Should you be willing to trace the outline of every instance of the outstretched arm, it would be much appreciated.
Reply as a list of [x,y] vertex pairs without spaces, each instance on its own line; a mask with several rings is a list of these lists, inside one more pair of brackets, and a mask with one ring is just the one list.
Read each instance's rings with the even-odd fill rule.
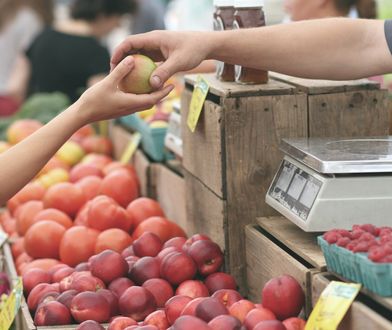
[[142,95],[126,94],[117,89],[118,82],[131,71],[134,65],[132,58],[126,58],[109,76],[86,91],[79,100],[46,125],[18,144],[0,155],[0,180],[1,184],[0,195],[0,205],[4,203],[32,179],[55,153],[71,136],[78,129],[90,122],[123,116],[140,110],[150,108],[171,92],[172,85],[151,94]]
[[291,75],[308,78],[340,80],[361,78],[386,73],[392,71],[392,57],[387,44],[384,31],[384,21],[370,20],[358,20],[342,18],[330,18],[332,19],[314,20],[260,28],[218,32],[181,32],[157,31],[128,37],[116,50],[112,58],[112,67],[116,66],[126,54],[138,52],[142,52],[158,60],[164,61],[151,76],[152,86],[159,87],[172,75],[178,72],[192,69],[205,59],[215,59],[255,68],[269,70]]

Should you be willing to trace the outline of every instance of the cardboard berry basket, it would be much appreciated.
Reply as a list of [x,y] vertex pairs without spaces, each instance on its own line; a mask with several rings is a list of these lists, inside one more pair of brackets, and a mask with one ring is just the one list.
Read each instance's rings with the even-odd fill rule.
[[381,296],[386,297],[392,296],[392,263],[377,263],[367,258],[367,253],[354,253],[344,248],[340,247],[335,244],[330,244],[321,236],[318,237],[318,242],[324,254],[327,264],[328,270],[336,273],[348,279],[362,284],[371,291]]

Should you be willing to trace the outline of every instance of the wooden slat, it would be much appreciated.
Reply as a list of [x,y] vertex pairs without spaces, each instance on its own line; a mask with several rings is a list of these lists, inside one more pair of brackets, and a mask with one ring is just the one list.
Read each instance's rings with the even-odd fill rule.
[[113,146],[113,155],[115,159],[119,160],[123,154],[125,150],[131,139],[131,134],[127,130],[122,127],[118,125],[111,125],[110,130],[110,136]]
[[230,254],[229,254],[231,269],[238,279],[242,273],[245,284],[244,257],[244,229],[246,225],[254,222],[256,217],[274,215],[278,213],[265,203],[265,196],[283,156],[279,148],[280,142],[283,137],[305,137],[307,133],[306,97],[302,94],[292,95],[256,97],[251,97],[235,99],[230,98],[223,101],[225,129],[226,169],[227,187],[228,227]]
[[185,192],[187,215],[187,227],[190,235],[200,233],[210,236],[222,249],[226,249],[225,234],[225,230],[227,230],[226,217],[226,202],[216,195],[206,186],[195,177],[187,171],[184,171],[186,194]]
[[153,167],[153,171],[152,175],[155,177],[156,189],[156,197],[164,212],[167,218],[175,222],[183,228],[186,232],[188,231],[186,218],[185,197],[185,182],[184,178],[175,173],[163,165],[159,164]]
[[[215,74],[203,74],[204,79],[209,83],[210,87],[210,92],[218,96],[231,97],[253,96],[272,95],[282,95],[293,94],[295,90],[294,87],[279,81],[273,80],[271,79],[268,84],[252,85],[243,85],[231,82],[222,82],[216,78]],[[197,80],[198,75],[189,75],[185,77],[186,83],[194,86]]]
[[257,226],[253,225],[246,226],[246,253],[247,275],[249,290],[249,298],[253,301],[260,302],[261,296],[261,291],[264,286],[271,278],[286,274],[293,276],[300,284],[305,292],[306,300],[306,314],[310,313],[311,301],[310,291],[311,279],[311,270],[306,267],[270,240],[257,230]]
[[136,151],[134,156],[132,160],[132,163],[134,167],[138,177],[140,185],[140,190],[141,196],[147,197],[145,196],[154,197],[152,194],[151,189],[153,189],[151,186],[150,173],[150,169],[151,163],[141,150],[140,149]]
[[[387,330],[392,330],[392,322],[386,319],[375,311],[370,308],[364,304],[358,301],[354,301],[354,302],[344,318],[338,328],[340,330]],[[315,306],[322,292],[330,282],[331,275],[328,273],[320,273],[313,276],[312,281],[312,305]]]
[[320,271],[326,271],[326,262],[322,251],[317,242],[317,238],[318,234],[310,233],[306,233],[293,223],[282,216],[278,216],[274,217],[267,217],[257,218],[257,224],[294,252]]
[[181,115],[184,120],[182,120],[183,157],[183,167],[207,185],[214,193],[222,198],[225,198],[224,183],[226,180],[223,160],[224,154],[223,141],[224,143],[224,120],[221,107],[210,101],[206,101],[197,126],[196,130],[193,134],[188,127],[186,121],[188,114],[188,108],[191,98],[191,92],[187,90],[183,92],[182,101]]
[[389,135],[389,120],[388,97],[387,92],[381,91],[361,91],[359,92],[351,92],[332,94],[326,94],[310,96],[308,101],[309,107],[309,137],[335,137],[374,136]]
[[367,80],[369,79],[364,79],[345,81],[318,80],[314,79],[307,79],[299,78],[277,73],[270,73],[270,77],[274,79],[297,87],[298,91],[303,92],[310,95],[335,93],[351,91],[379,89],[380,85],[378,82]]

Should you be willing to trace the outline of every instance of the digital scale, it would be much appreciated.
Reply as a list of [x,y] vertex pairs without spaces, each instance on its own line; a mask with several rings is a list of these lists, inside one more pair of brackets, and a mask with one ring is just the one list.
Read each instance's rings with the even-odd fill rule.
[[392,137],[376,137],[359,139],[283,139],[280,149],[286,154],[275,176],[266,196],[267,203],[305,231],[310,232],[326,231],[334,228],[351,229],[353,224],[360,224],[371,223],[377,226],[392,226]]

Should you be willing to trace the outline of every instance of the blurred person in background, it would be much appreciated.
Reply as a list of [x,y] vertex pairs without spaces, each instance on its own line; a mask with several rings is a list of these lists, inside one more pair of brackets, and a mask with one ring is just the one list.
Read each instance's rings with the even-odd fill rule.
[[299,21],[303,20],[324,18],[331,17],[335,17],[348,16],[353,8],[356,12],[358,17],[363,18],[376,18],[376,0],[319,0],[315,1],[303,0],[285,0],[285,11],[289,14],[292,21]]
[[26,51],[36,36],[41,32],[45,25],[51,25],[53,21],[53,5],[52,0],[37,0],[33,1],[21,0],[4,0],[0,2],[0,52],[1,56],[0,61],[0,116],[8,116],[14,113],[18,107],[18,102],[8,94],[7,85],[18,57]]
[[133,18],[131,30],[133,35],[134,34],[149,32],[155,30],[165,30],[165,24],[164,20],[165,14],[165,7],[163,2],[159,0],[137,0],[138,9]]
[[135,6],[134,0],[74,0],[71,5],[70,12],[70,18],[45,29],[35,40],[27,51],[25,56],[19,60],[15,67],[9,85],[9,89],[21,102],[25,97],[35,93],[54,92],[58,91],[67,95],[74,102],[86,88],[103,79],[109,71],[109,51],[100,43],[100,39],[104,37],[119,25],[123,15],[132,12]]

